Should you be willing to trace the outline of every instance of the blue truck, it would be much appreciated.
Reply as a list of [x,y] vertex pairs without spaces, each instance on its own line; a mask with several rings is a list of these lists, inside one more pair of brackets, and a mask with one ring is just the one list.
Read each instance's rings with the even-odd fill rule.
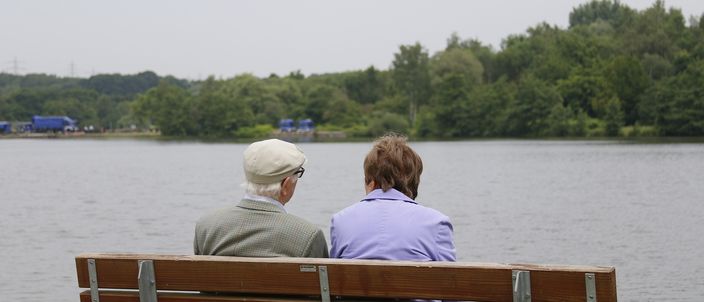
[[0,121],[0,134],[7,134],[11,132],[12,128],[10,123],[6,121]]
[[36,115],[32,117],[32,125],[33,131],[38,132],[72,132],[77,130],[77,122],[74,120],[66,116],[38,116]]
[[294,121],[291,119],[281,119],[279,123],[279,128],[280,132],[291,132],[295,131],[296,127],[295,129]]
[[298,132],[310,132],[314,131],[315,128],[312,120],[310,119],[303,119],[298,121]]

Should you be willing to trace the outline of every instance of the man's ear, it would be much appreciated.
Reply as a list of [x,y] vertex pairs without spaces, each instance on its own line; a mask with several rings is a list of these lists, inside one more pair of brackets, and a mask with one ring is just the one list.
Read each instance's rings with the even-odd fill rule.
[[281,183],[281,189],[279,195],[279,201],[283,204],[287,203],[290,199],[292,195],[293,186],[292,185],[294,180],[291,179],[291,177],[286,177]]
[[282,182],[281,187],[282,194],[285,190],[287,193],[290,189],[291,185],[291,179],[290,177],[286,177]]

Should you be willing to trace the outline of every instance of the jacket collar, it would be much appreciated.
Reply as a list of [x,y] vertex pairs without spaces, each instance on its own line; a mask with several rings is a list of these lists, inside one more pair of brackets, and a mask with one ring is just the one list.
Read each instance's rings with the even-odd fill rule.
[[261,201],[249,199],[245,197],[239,202],[237,206],[241,208],[252,210],[271,212],[286,213],[286,211],[283,206],[278,206],[274,204],[265,201]]
[[417,203],[412,199],[399,191],[395,189],[391,188],[385,192],[381,189],[376,189],[372,191],[366,196],[361,201],[382,200],[398,200],[415,204]]

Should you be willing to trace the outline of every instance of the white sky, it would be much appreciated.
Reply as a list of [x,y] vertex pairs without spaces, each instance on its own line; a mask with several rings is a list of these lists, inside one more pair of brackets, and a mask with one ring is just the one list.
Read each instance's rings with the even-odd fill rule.
[[[0,0],[0,71],[13,72],[16,58],[20,73],[45,73],[70,76],[72,62],[74,75],[84,77],[97,73],[135,73],[149,69],[161,75],[170,74],[181,78],[198,79],[211,75],[229,77],[246,72],[267,77],[271,72],[283,75],[298,69],[305,74],[358,70],[373,65],[380,69],[387,69],[400,45],[419,42],[432,53],[443,49],[451,32],[457,32],[462,39],[475,38],[498,49],[502,39],[511,34],[523,33],[529,27],[543,21],[565,28],[572,8],[587,0],[467,0],[463,1],[377,0],[154,0]],[[681,8],[686,18],[692,15],[700,16],[704,11],[704,0],[668,0],[665,6]],[[620,2],[640,10],[651,6],[654,0],[624,0]]]

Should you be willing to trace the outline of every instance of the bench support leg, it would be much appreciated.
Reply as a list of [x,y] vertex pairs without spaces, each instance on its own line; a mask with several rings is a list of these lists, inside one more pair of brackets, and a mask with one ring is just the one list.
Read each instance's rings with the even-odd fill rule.
[[94,302],[99,302],[99,294],[98,285],[96,264],[95,259],[87,259],[88,269],[89,276],[91,301]]
[[321,293],[321,298],[322,302],[330,302],[330,290],[329,286],[328,277],[327,266],[319,266],[318,268],[319,274],[319,278]]
[[513,302],[531,302],[531,292],[530,271],[514,270],[512,272],[513,298]]
[[157,302],[157,295],[155,281],[153,260],[139,260],[138,264],[139,266],[138,278],[140,302]]
[[596,289],[595,280],[596,278],[594,273],[585,273],[585,277],[586,297],[586,301],[589,302],[595,302],[597,301],[596,296]]

